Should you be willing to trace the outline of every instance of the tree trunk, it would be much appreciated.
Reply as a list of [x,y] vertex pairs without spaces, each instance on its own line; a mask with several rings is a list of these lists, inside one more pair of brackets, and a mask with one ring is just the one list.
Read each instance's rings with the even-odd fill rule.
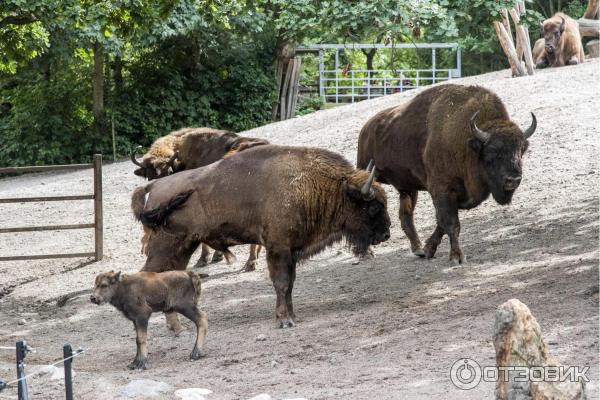
[[94,126],[99,139],[104,132],[104,56],[104,49],[100,43],[95,43],[93,47],[94,59],[93,86],[93,106]]
[[374,48],[367,51],[363,49],[362,50],[362,51],[366,58],[366,69],[369,70],[373,70],[373,63],[377,50],[378,49]]
[[290,60],[295,56],[295,47],[291,42],[284,40],[279,40],[277,47],[276,79],[277,85],[277,90],[276,88],[277,98],[276,102],[273,106],[273,110],[272,117],[273,121],[286,119],[285,108],[286,104],[282,102],[282,96],[285,96],[285,89],[287,89],[287,85],[286,76],[292,73],[287,71],[291,66]]
[[117,55],[114,60],[114,71],[113,78],[116,90],[119,94],[121,92],[123,85],[123,77],[122,73],[123,67],[122,59],[121,57]]

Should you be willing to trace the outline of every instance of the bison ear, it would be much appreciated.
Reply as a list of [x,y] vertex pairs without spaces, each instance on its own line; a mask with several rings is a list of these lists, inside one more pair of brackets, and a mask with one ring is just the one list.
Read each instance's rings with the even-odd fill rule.
[[361,188],[355,186],[346,182],[344,182],[343,187],[343,189],[347,197],[354,202],[358,203],[363,202],[364,202],[364,197],[361,192]]
[[483,147],[483,143],[478,139],[473,137],[467,140],[470,148],[476,153],[478,154],[482,151]]
[[111,283],[115,283],[121,281],[121,271],[118,271],[113,275],[111,279]]

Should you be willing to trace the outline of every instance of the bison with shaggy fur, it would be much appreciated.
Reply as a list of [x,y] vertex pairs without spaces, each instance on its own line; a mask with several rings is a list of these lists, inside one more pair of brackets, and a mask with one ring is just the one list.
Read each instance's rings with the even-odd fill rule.
[[567,15],[562,13],[556,13],[553,17],[546,20],[542,23],[543,34],[544,38],[540,39],[535,43],[533,51],[533,59],[537,68],[554,67],[558,67],[566,65],[573,65],[584,62],[584,53],[578,23]]
[[[394,186],[400,194],[400,215],[401,227],[410,240],[412,252],[416,255],[429,258],[433,257],[444,234],[449,236],[451,245],[450,260],[460,263],[466,260],[459,246],[460,223],[457,210],[474,208],[491,195],[501,205],[509,204],[522,178],[522,156],[528,146],[527,138],[533,134],[536,128],[535,115],[530,127],[523,131],[511,120],[502,101],[492,91],[479,87],[447,84],[425,90],[410,101],[378,113],[365,124],[360,133],[357,166],[364,167],[373,158],[380,182]],[[413,217],[418,191],[428,191],[432,198],[436,213],[437,227],[423,248],[413,222]]]
[[227,254],[229,246],[244,244],[261,244],[266,248],[269,273],[276,293],[276,316],[280,327],[293,327],[295,318],[292,302],[292,291],[295,279],[297,262],[321,251],[327,246],[344,238],[357,254],[363,254],[368,248],[388,239],[390,222],[387,211],[385,191],[374,180],[374,175],[355,168],[340,155],[322,149],[266,145],[254,148],[202,168],[182,172],[151,183],[134,191],[132,199],[133,213],[144,225],[172,236],[175,247],[166,248],[165,244],[150,241],[147,263],[164,264],[179,258],[184,263],[187,256],[177,258],[194,241],[201,241]]
[[[158,139],[152,144],[149,150],[143,157],[141,161],[137,160],[133,152],[131,156],[132,162],[138,166],[134,173],[139,176],[152,180],[164,177],[176,172],[208,165],[216,161],[255,146],[267,144],[266,140],[239,136],[232,132],[208,128],[183,128]],[[249,257],[245,265],[245,271],[252,271],[256,269],[257,261],[261,248],[253,245],[250,249]],[[206,245],[202,245],[200,258],[194,267],[202,267],[208,265],[208,258],[211,250]],[[142,242],[142,253],[147,254],[146,250],[150,232],[146,230]],[[216,250],[213,255],[212,262],[222,261],[224,255]]]

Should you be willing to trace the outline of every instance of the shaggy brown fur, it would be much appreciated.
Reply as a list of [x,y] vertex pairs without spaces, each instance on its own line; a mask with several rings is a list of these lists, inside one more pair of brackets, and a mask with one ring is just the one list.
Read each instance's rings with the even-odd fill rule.
[[558,67],[566,65],[572,65],[584,62],[584,53],[578,23],[567,15],[562,13],[556,13],[553,17],[548,19],[543,22],[542,26],[544,38],[537,41],[534,46],[533,53],[533,59],[537,68],[552,67]]
[[[382,111],[369,120],[362,129],[359,137],[357,165],[362,168],[373,158],[380,182],[393,185],[400,192],[400,224],[410,240],[413,253],[419,256],[433,257],[443,235],[448,233],[451,243],[450,259],[457,262],[465,261],[458,243],[460,228],[457,210],[475,208],[491,194],[501,204],[508,204],[521,179],[521,157],[528,144],[520,128],[510,120],[504,104],[493,92],[480,87],[447,84],[426,90],[404,104]],[[417,200],[417,192],[425,189],[431,194],[436,211],[437,227],[423,249],[414,225],[413,216]],[[485,141],[476,136],[470,126],[470,119],[476,113],[476,126],[490,137]],[[528,129],[527,134],[533,133]]]
[[[345,238],[357,253],[364,253],[370,245],[385,241],[389,236],[389,217],[387,213],[385,191],[375,182],[369,195],[362,195],[361,189],[368,179],[368,173],[354,169],[344,158],[334,153],[318,149],[266,145],[253,148],[203,168],[183,172],[153,182],[133,193],[132,206],[135,216],[147,226],[163,226],[158,232],[174,235],[180,239],[191,237],[206,243],[218,250],[227,251],[230,246],[248,243],[259,243],[266,247],[269,270],[277,295],[277,317],[282,327],[292,326],[294,318],[291,295],[295,274],[295,266],[298,261],[320,251],[334,242]],[[169,249],[153,237],[149,244],[149,255],[145,268],[151,268],[150,263],[162,264],[175,253],[176,249]],[[173,209],[180,194],[192,191],[188,199]]]
[[[158,139],[153,143],[149,150],[143,157],[140,168],[136,169],[134,173],[139,176],[145,177],[149,180],[157,179],[169,175],[169,170],[176,172],[208,165],[222,158],[227,157],[253,147],[268,144],[267,140],[239,136],[232,132],[208,128],[183,128]],[[245,265],[245,271],[251,271],[255,270],[261,247],[256,245],[251,245],[249,257]],[[209,249],[206,245],[202,245],[202,252],[195,267],[202,267],[208,265]],[[147,255],[147,244],[150,239],[150,232],[146,230],[141,240],[142,244],[142,253]],[[213,256],[212,262],[220,261],[223,257],[223,253],[215,252]]]
[[90,299],[94,303],[100,305],[108,302],[123,313],[126,318],[133,321],[136,331],[137,354],[134,360],[128,367],[132,369],[146,369],[147,357],[147,331],[148,321],[152,313],[160,311],[174,313],[180,313],[196,324],[196,341],[189,358],[196,360],[201,357],[201,348],[205,340],[208,328],[207,314],[199,308],[199,300],[201,292],[201,285],[200,276],[192,272],[172,271],[160,273],[146,272],[141,272],[130,275],[124,275],[112,271],[100,274],[95,278],[95,287]]

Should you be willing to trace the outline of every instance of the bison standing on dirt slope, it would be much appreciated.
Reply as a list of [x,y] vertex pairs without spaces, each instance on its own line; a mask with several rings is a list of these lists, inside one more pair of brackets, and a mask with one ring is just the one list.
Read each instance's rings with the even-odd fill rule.
[[[532,112],[533,122],[524,132],[511,120],[504,105],[494,93],[481,87],[446,84],[423,91],[412,100],[379,113],[369,120],[360,132],[357,162],[358,167],[364,166],[373,158],[380,182],[393,185],[400,193],[400,219],[402,228],[410,240],[412,252],[416,255],[429,258],[433,257],[444,234],[449,236],[451,245],[450,260],[461,264],[465,259],[459,245],[460,224],[457,210],[474,208],[491,195],[501,205],[509,204],[522,178],[522,156],[528,146],[527,138],[533,134],[536,128],[536,119]],[[437,226],[423,249],[412,219],[419,192],[424,190],[430,192],[436,212]]]
[[542,26],[544,38],[537,40],[534,46],[533,53],[533,59],[537,68],[552,67],[558,67],[566,65],[573,65],[584,62],[584,53],[578,23],[567,15],[562,13],[557,13],[553,17],[548,19],[543,22]]
[[[161,178],[169,175],[169,171],[178,172],[183,170],[196,168],[208,165],[225,157],[258,145],[269,144],[266,140],[239,136],[232,132],[208,128],[183,128],[158,139],[153,143],[149,150],[143,157],[141,162],[137,160],[134,153],[130,154],[132,162],[139,167],[134,173],[149,180]],[[246,272],[255,270],[258,257],[261,247],[253,245],[250,249],[250,254],[245,266]],[[195,267],[202,267],[208,265],[208,257],[210,253],[208,246],[202,245],[201,255]],[[215,251],[211,262],[217,262],[223,259],[222,253]],[[143,237],[143,252],[146,248],[148,234]],[[191,256],[200,243],[196,243],[190,255]]]
[[296,274],[296,263],[321,251],[326,247],[344,238],[357,254],[365,253],[370,245],[375,245],[388,239],[390,223],[385,192],[374,180],[374,174],[356,169],[340,155],[321,149],[267,145],[256,147],[203,168],[181,172],[136,189],[132,198],[132,208],[135,215],[145,226],[161,230],[174,237],[175,248],[166,249],[163,243],[156,245],[151,238],[147,263],[164,263],[184,249],[186,241],[201,241],[227,254],[229,247],[242,244],[262,244],[266,249],[269,272],[276,294],[276,317],[280,327],[292,327],[295,319],[292,301],[292,291]]

